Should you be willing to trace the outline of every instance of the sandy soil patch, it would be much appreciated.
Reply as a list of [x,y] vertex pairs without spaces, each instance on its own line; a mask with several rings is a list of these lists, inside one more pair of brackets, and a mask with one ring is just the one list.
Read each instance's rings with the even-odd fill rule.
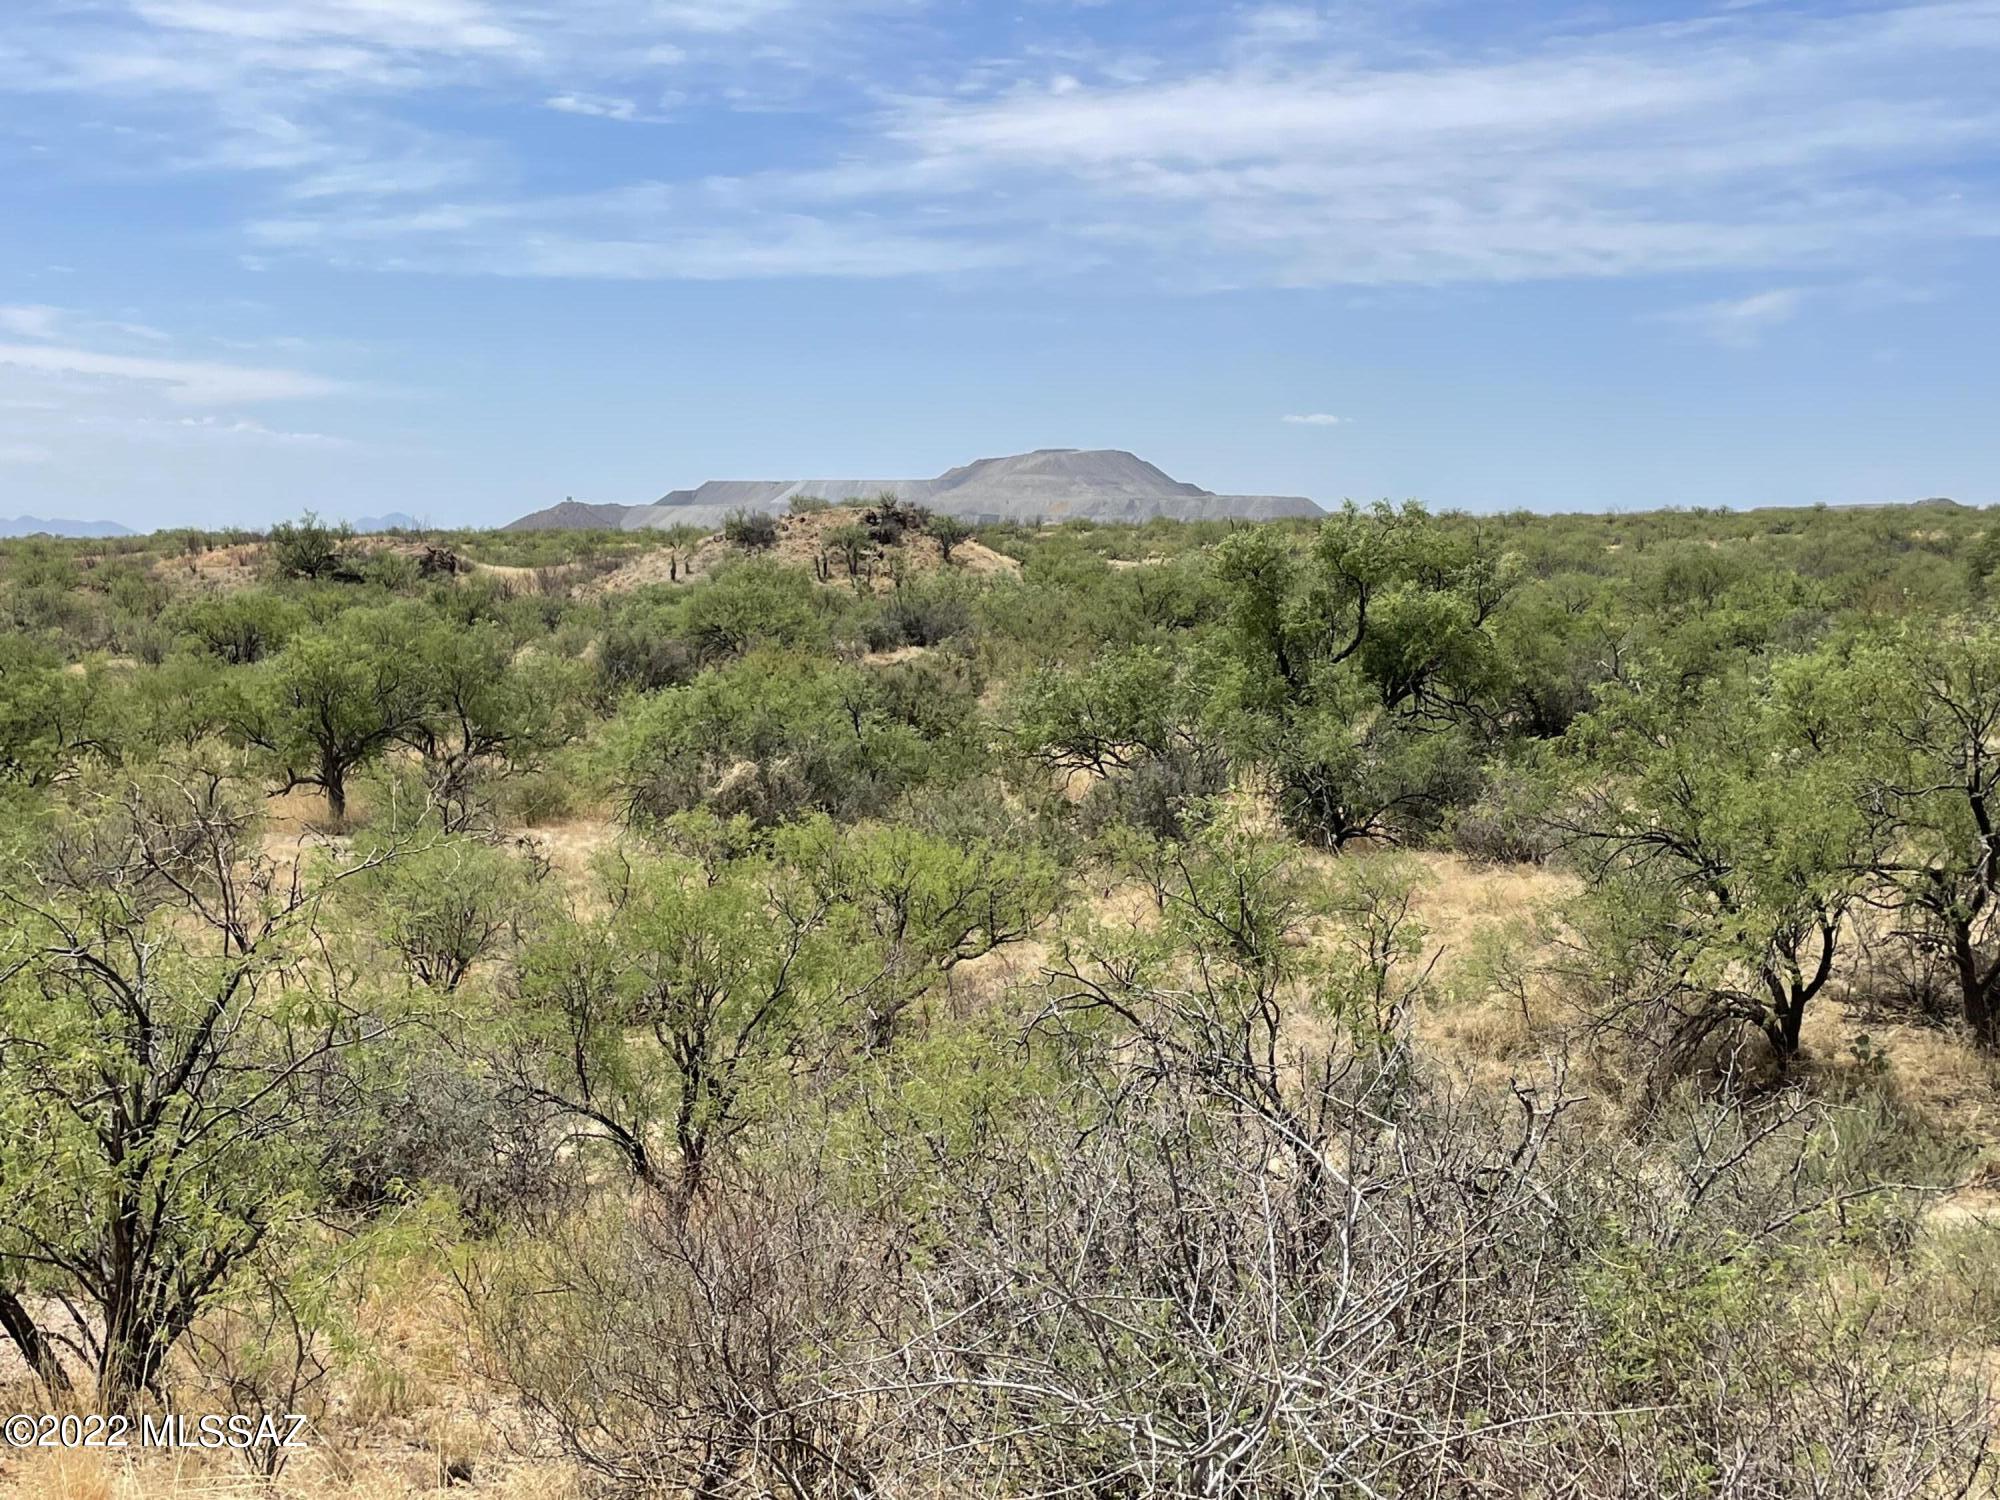
[[259,541],[213,548],[193,555],[183,554],[160,558],[153,566],[153,574],[177,588],[210,592],[231,592],[251,587],[261,581],[266,569],[267,545]]

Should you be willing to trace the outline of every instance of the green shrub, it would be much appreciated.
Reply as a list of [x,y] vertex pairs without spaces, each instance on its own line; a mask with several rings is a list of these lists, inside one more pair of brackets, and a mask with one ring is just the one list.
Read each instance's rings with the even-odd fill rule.
[[776,516],[761,511],[737,510],[728,514],[724,519],[723,536],[728,542],[751,551],[768,550],[776,546],[779,538],[779,528]]
[[889,713],[881,686],[864,670],[766,650],[704,674],[691,683],[633,703],[611,726],[607,739],[614,779],[630,818],[649,823],[698,806],[772,826],[816,810],[849,820],[883,808],[905,791],[962,763],[968,748],[955,732],[932,736]]
[[580,805],[574,773],[563,769],[551,769],[512,778],[502,788],[502,805],[510,821],[524,827],[533,828],[561,822],[575,815]]
[[279,577],[315,580],[331,577],[344,566],[347,545],[352,540],[352,529],[344,523],[329,528],[312,512],[307,510],[299,521],[280,523],[272,527],[268,540],[272,565]]

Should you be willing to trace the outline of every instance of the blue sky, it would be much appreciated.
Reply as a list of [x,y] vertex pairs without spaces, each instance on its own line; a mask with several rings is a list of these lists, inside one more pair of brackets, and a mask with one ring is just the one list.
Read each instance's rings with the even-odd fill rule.
[[0,510],[166,524],[403,510],[443,522],[497,522],[564,497],[635,502],[708,478],[930,474],[973,458],[1045,446],[1124,446],[1207,488],[1495,509],[2000,497],[2000,0],[1899,4],[1462,3],[1428,0],[1227,5],[1151,0],[7,0],[0,51]]

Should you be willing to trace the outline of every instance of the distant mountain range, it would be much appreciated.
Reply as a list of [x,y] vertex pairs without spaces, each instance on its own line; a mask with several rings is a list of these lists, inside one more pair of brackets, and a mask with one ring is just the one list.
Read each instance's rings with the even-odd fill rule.
[[[0,538],[26,537],[39,534],[67,538],[111,538],[138,535],[131,529],[114,522],[21,516],[17,518],[0,518]],[[348,523],[358,536],[401,530],[416,531],[425,529],[425,523],[405,513],[393,512],[378,516],[359,517]]]
[[15,518],[0,518],[0,537],[10,538],[43,535],[72,538],[110,538],[136,535],[131,529],[113,522],[23,516]]
[[400,530],[415,531],[426,529],[423,522],[405,513],[392,512],[379,516],[369,516],[357,518],[348,523],[357,535],[366,535]]
[[977,523],[1088,520],[1115,522],[1224,519],[1263,520],[1320,515],[1320,506],[1303,497],[1219,495],[1176,480],[1131,453],[1118,450],[1049,449],[1018,456],[982,460],[927,480],[710,481],[694,489],[673,491],[653,505],[584,504],[571,500],[519,519],[504,529],[645,529],[688,525],[714,531],[734,510],[784,514],[796,498],[837,503],[893,494],[902,500]]

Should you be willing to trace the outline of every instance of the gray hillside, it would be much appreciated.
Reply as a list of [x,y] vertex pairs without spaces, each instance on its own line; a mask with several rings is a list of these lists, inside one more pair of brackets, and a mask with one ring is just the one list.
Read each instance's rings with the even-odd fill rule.
[[622,529],[633,510],[645,508],[612,503],[590,504],[569,500],[517,519],[502,529],[508,531]]
[[937,510],[977,521],[1088,520],[1130,522],[1159,518],[1182,520],[1234,518],[1252,520],[1319,515],[1319,506],[1301,497],[1221,496],[1171,478],[1155,466],[1125,451],[1046,450],[1016,457],[980,461],[942,476],[922,502]]
[[[1051,449],[1018,456],[981,460],[932,479],[896,480],[713,481],[694,489],[673,491],[654,505],[626,508],[618,518],[598,521],[631,530],[684,525],[716,530],[732,510],[784,513],[795,498],[809,497],[833,502],[870,499],[884,493],[974,522],[1089,520],[1130,523],[1159,518],[1182,520],[1227,519],[1260,520],[1319,516],[1321,508],[1303,497],[1218,495],[1175,479],[1131,453],[1115,450]],[[558,507],[514,523],[516,530],[557,523]]]

